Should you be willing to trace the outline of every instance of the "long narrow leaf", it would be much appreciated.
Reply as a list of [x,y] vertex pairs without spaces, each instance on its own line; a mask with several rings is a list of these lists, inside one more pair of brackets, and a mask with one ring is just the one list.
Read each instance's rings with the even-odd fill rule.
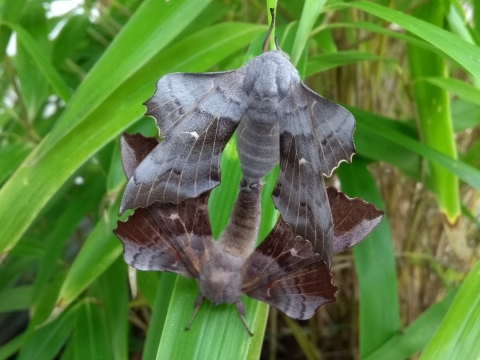
[[456,61],[474,76],[480,79],[480,48],[474,45],[469,43],[455,35],[447,31],[403,13],[383,6],[375,3],[367,2],[352,2],[346,6],[354,7],[391,22],[399,25],[408,31],[416,35],[439,49]]
[[470,271],[460,288],[449,310],[435,335],[425,349],[420,360],[428,360],[432,359],[439,360],[455,359],[470,360],[478,359],[480,355],[480,323],[478,320],[480,316],[480,260],[475,265]]
[[[358,275],[360,298],[359,296],[360,314],[360,354],[362,358],[374,352],[400,330],[400,320],[394,251],[391,237],[386,218],[384,218],[372,233],[358,245],[353,248],[353,252],[355,260],[355,267]],[[359,196],[365,200],[374,203],[378,208],[383,208],[382,201],[374,181],[366,167],[367,163],[357,156],[351,164],[342,164],[338,170],[339,177],[342,185],[342,190],[350,197]]]

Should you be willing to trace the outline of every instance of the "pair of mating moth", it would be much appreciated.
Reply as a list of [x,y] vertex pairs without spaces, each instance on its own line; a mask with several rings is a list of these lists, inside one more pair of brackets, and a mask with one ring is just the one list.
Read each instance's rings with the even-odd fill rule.
[[[330,176],[341,161],[350,161],[354,153],[353,132],[355,125],[353,117],[347,110],[317,94],[300,81],[299,74],[282,51],[278,49],[261,54],[236,70],[212,73],[175,73],[166,75],[159,80],[154,95],[146,102],[147,114],[154,118],[163,138],[160,143],[154,138],[125,134],[121,138],[122,163],[128,180],[119,211],[137,208],[126,222],[119,222],[114,232],[124,245],[124,259],[131,266],[141,270],[169,271],[196,279],[201,293],[195,301],[195,312],[187,326],[187,330],[205,297],[215,304],[234,303],[242,321],[251,335],[245,320],[245,308],[240,298],[244,294],[276,307],[294,319],[309,319],[322,304],[335,300],[330,269],[333,254],[346,250],[363,239],[380,221],[383,213],[361,199],[349,199],[333,187],[325,188],[323,176]],[[220,181],[219,161],[221,152],[236,129],[242,176],[240,190],[227,225],[217,242],[213,240],[207,209],[209,194]],[[279,163],[280,172],[272,197],[281,215],[275,226],[255,250],[260,216],[260,194],[262,178]]]

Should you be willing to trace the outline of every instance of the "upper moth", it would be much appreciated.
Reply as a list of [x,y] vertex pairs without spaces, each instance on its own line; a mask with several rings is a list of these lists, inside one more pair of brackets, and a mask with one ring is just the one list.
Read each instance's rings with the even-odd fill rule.
[[164,139],[140,164],[128,181],[120,207],[120,213],[130,208],[147,207],[155,202],[179,204],[186,199],[197,197],[218,185],[220,181],[219,158],[221,152],[234,132],[238,128],[237,146],[244,179],[248,186],[257,184],[274,165],[280,164],[280,173],[273,194],[273,199],[285,222],[293,228],[295,234],[311,241],[315,252],[330,265],[333,249],[333,222],[322,175],[329,176],[341,161],[350,161],[354,151],[352,136],[355,125],[353,116],[344,108],[320,96],[301,82],[298,72],[283,52],[277,49],[263,54],[251,60],[239,69],[213,73],[175,73],[166,75],[158,81],[154,95],[146,102],[147,110],[146,114],[154,117]]
[[[205,297],[215,304],[234,303],[243,322],[250,334],[245,319],[245,309],[240,297],[244,294],[274,306],[296,319],[309,319],[320,305],[335,300],[334,294],[337,288],[331,284],[331,276],[328,266],[319,254],[315,254],[310,242],[294,234],[290,226],[280,218],[265,240],[255,250],[260,212],[260,184],[248,185],[246,181],[242,181],[240,191],[226,228],[217,241],[213,241],[207,209],[209,190],[195,198],[189,198],[176,204],[155,202],[146,208],[139,208],[124,222],[119,222],[114,232],[124,245],[124,259],[130,265],[141,270],[154,270],[169,271],[197,279],[200,294],[195,302],[196,313]],[[382,213],[373,206],[359,199],[350,199],[333,188],[328,188],[327,192],[333,216],[333,252],[341,252],[361,241],[380,221]],[[135,172],[138,165],[158,143],[156,139],[135,135],[124,134],[121,139],[122,159],[126,175],[129,179]]]

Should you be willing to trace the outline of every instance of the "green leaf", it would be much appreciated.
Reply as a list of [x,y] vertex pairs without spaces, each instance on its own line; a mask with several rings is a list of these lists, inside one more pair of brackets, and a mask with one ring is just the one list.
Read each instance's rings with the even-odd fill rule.
[[383,60],[381,61],[389,60],[391,61],[393,59],[386,59],[368,52],[358,51],[342,51],[340,52],[330,53],[324,54],[309,58],[307,65],[306,72],[306,76],[310,76],[317,73],[330,69],[341,66],[355,63],[368,60],[370,61],[375,60]]
[[32,296],[32,286],[18,286],[5,290],[0,293],[0,312],[8,312],[28,309],[30,305]]
[[18,357],[19,360],[31,360],[29,359],[48,360],[53,359],[67,340],[75,326],[75,320],[78,307],[74,306],[66,311],[54,321],[46,325],[35,330],[31,337],[27,340]]
[[28,32],[18,24],[2,21],[0,24],[7,26],[16,32],[18,38],[37,64],[37,65],[56,93],[62,100],[67,101],[71,98],[71,91],[61,76],[53,66],[49,60],[49,58]]
[[327,0],[305,0],[303,8],[302,13],[299,24],[292,50],[290,60],[294,66],[297,66],[303,53],[309,39],[311,31],[315,22],[319,15],[321,10],[325,4]]
[[0,360],[4,360],[11,359],[13,355],[17,353],[23,345],[24,341],[24,334],[22,333],[16,337],[0,347]]
[[[127,281],[127,266],[120,256],[99,278],[101,307],[104,314],[105,325],[108,335],[108,341],[110,345],[110,352],[115,360],[128,360],[128,305],[129,291]],[[101,345],[106,347],[106,343]]]
[[417,81],[426,81],[447,91],[452,93],[458,97],[473,103],[480,106],[480,90],[471,85],[459,80],[450,78],[438,77],[427,77],[417,79]]
[[[448,94],[445,90],[426,82],[415,82],[413,86],[413,94],[415,100],[422,140],[426,145],[456,160],[457,153],[450,113],[450,103]],[[458,178],[452,173],[435,163],[429,163],[433,191],[436,196],[440,209],[450,225],[455,224],[460,216],[460,206]],[[444,58],[426,50],[409,45],[407,49],[412,80],[415,80],[422,77],[445,76],[446,67]],[[434,25],[441,26],[444,20],[442,8],[435,2],[430,1],[416,8],[414,12],[415,16]],[[450,243],[460,257],[469,256],[462,254],[466,251],[460,247],[457,239],[449,238]],[[439,31],[443,29],[436,27]]]
[[431,306],[417,318],[405,329],[395,335],[374,352],[363,360],[382,360],[386,359],[393,360],[401,360],[406,359],[412,356],[416,353],[424,349],[425,345],[429,342],[448,310],[457,291],[455,290],[450,292],[439,302]]
[[105,345],[108,343],[106,333],[107,335],[107,329],[105,325],[103,314],[98,306],[89,301],[84,301],[81,305],[76,313],[76,323],[74,333],[74,339],[75,359],[81,360],[86,359],[96,359],[100,360],[113,358],[109,347]]
[[453,159],[421,143],[417,140],[393,129],[393,128],[383,123],[383,121],[378,121],[379,118],[373,118],[358,116],[357,118],[357,112],[350,108],[349,109],[353,111],[357,121],[357,129],[364,126],[364,131],[371,132],[415,153],[425,157],[425,158],[442,166],[476,189],[480,191],[480,171],[458,160]]
[[159,345],[165,325],[165,320],[169,311],[171,302],[171,298],[177,278],[176,274],[166,272],[162,272],[160,282],[156,289],[156,294],[155,303],[152,309],[152,318],[148,330],[146,341],[144,346],[142,359],[148,360],[151,359],[155,359],[158,351]]
[[2,184],[13,172],[27,156],[31,150],[32,146],[27,144],[19,143],[13,143],[0,149],[0,157],[2,160],[0,163],[0,184]]
[[477,261],[465,279],[439,328],[425,349],[420,359],[425,360],[433,359],[438,360],[456,359],[469,360],[478,359],[480,354],[480,323],[478,320],[480,317],[480,287],[480,261]]
[[[385,217],[366,239],[353,248],[356,269],[359,284],[360,326],[360,354],[362,358],[374,352],[400,330],[400,320],[394,250],[387,220]],[[352,164],[343,164],[339,167],[338,172],[342,190],[350,197],[357,196],[376,205],[380,209],[384,208],[382,200],[374,181],[367,168],[367,163],[356,155]]]
[[449,56],[462,66],[475,77],[480,79],[480,48],[471,44],[451,33],[436,26],[403,13],[371,2],[355,2],[353,3],[348,3],[348,7],[354,7],[391,22],[399,25],[408,31],[416,35],[436,47]]
[[118,258],[121,254],[123,249],[119,240],[113,235],[112,231],[116,226],[117,213],[119,204],[119,200],[110,207],[106,216],[99,221],[83,245],[80,252],[75,259],[60,290],[53,315],[55,317],[69,305]]
[[3,20],[4,21],[15,23],[19,20],[23,10],[24,6],[27,2],[27,0],[20,0],[12,1],[4,0],[2,3],[2,10],[0,25],[0,61],[2,61],[5,55],[7,46],[10,39],[11,31],[7,26],[1,24]]

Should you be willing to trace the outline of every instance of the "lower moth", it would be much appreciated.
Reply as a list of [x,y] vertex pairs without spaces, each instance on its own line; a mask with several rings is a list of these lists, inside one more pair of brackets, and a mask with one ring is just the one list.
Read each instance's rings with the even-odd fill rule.
[[[334,301],[337,288],[333,284],[328,264],[314,251],[309,241],[295,234],[290,226],[280,217],[272,230],[258,247],[254,248],[257,239],[260,214],[260,184],[250,185],[242,179],[239,193],[226,228],[217,241],[213,239],[207,210],[210,191],[176,204],[156,202],[145,208],[139,208],[124,222],[119,221],[114,233],[123,243],[125,261],[131,266],[140,270],[168,271],[197,279],[200,293],[195,301],[195,312],[186,328],[188,329],[205,298],[215,304],[230,303],[235,305],[239,315],[248,332],[252,335],[245,320],[245,308],[241,300],[243,294],[276,307],[292,318],[299,319],[309,319],[321,305]],[[328,188],[327,192],[334,224],[334,252],[341,252],[361,241],[380,221],[383,213],[361,199],[349,199],[334,188]],[[145,138],[139,134],[132,135],[124,134],[121,139],[122,161],[127,178],[131,176],[140,162],[157,144],[157,139]]]

